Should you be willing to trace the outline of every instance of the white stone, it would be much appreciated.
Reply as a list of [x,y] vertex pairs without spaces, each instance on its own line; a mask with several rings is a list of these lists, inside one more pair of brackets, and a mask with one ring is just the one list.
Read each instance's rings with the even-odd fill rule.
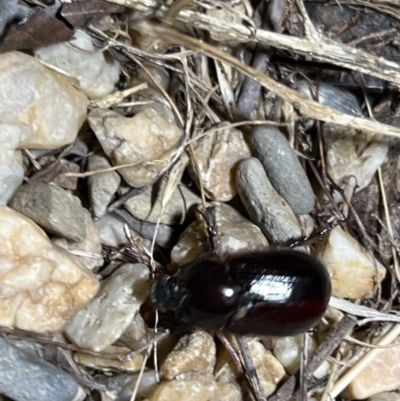
[[[239,253],[244,251],[259,250],[265,249],[268,245],[268,241],[257,226],[244,217],[232,207],[224,203],[214,202],[216,209],[216,219],[220,241],[218,252],[221,256],[223,255]],[[203,252],[205,242],[208,241],[205,232],[205,226],[203,218],[199,218],[189,225],[181,235],[177,243],[172,250],[171,255],[171,261],[180,266],[193,260]]]
[[78,81],[83,92],[91,99],[99,98],[107,95],[111,93],[119,79],[120,71],[120,66],[119,62],[113,59],[106,51],[102,51],[97,47],[95,47],[90,36],[83,32],[79,31],[75,31],[74,36],[69,42],[60,43],[38,48],[34,52],[36,58],[56,67],[62,71],[65,71],[70,77],[74,77]]
[[[285,368],[289,374],[293,375],[299,370],[302,351],[302,335],[295,336],[290,336],[279,338],[273,338],[273,352],[276,357]],[[319,379],[324,377],[328,374],[330,367],[329,362],[325,361],[314,371],[314,376]],[[309,342],[308,355],[311,355],[317,349],[318,345],[315,338],[311,337]]]
[[9,124],[19,126],[21,130],[21,137],[18,147],[34,149],[55,149],[73,142],[76,138],[79,130],[86,118],[86,112],[88,101],[85,95],[73,87],[65,77],[44,67],[39,61],[28,55],[17,52],[8,52],[0,55],[0,124]]
[[0,212],[0,326],[41,333],[45,333],[60,330],[74,315],[81,308],[94,297],[98,290],[99,286],[98,282],[91,273],[77,262],[69,257],[63,250],[52,245],[45,233],[30,219],[7,207],[1,206]]
[[140,314],[136,314],[133,320],[118,340],[118,344],[122,344],[126,346],[132,350],[136,350],[148,343],[150,338],[149,331],[145,322]]
[[373,261],[370,255],[364,251],[359,243],[347,233],[338,226],[329,231],[323,244],[317,246],[317,255],[327,268],[330,274],[332,286],[332,294],[340,298],[360,299],[372,296],[375,284],[379,283],[385,276],[386,270],[377,260]]
[[[196,161],[200,171],[200,180],[203,187],[208,198],[215,201],[229,201],[236,195],[235,172],[237,165],[241,160],[251,157],[251,152],[249,147],[244,139],[243,135],[239,130],[232,128],[226,128],[206,135],[197,142],[195,148]],[[198,175],[195,166],[191,163],[189,170],[191,176],[195,181],[198,187],[200,186]]]
[[17,126],[2,124],[0,126],[0,205],[6,205],[17,189],[22,183],[24,175],[24,170],[20,163],[16,160],[16,156],[15,152],[20,140],[21,132],[20,128]]
[[[89,195],[93,213],[96,218],[102,218],[106,213],[107,207],[118,189],[121,181],[120,175],[115,171],[107,171],[109,172],[99,173],[88,177],[88,185]],[[88,162],[88,171],[104,170],[110,168],[111,165],[105,155],[102,153],[95,154],[89,157]]]
[[66,333],[73,342],[81,347],[90,349],[97,352],[104,350],[107,346],[111,345],[120,338],[124,331],[129,327],[140,307],[147,297],[150,287],[149,270],[144,264],[125,264],[118,269],[112,276],[101,282],[101,288],[96,298],[77,314],[66,328]]
[[101,240],[98,232],[89,213],[85,210],[84,217],[85,215],[85,221],[86,237],[81,241],[74,241],[63,238],[58,238],[53,240],[53,243],[63,248],[72,254],[76,256],[85,267],[91,270],[102,265],[103,263]]
[[[129,243],[124,230],[125,224],[124,220],[118,216],[111,213],[104,215],[101,219],[96,221],[95,224],[101,239],[101,244],[116,247]],[[130,229],[133,238],[134,238],[140,235],[132,229]],[[147,245],[151,246],[151,241],[143,240]]]
[[151,109],[146,109],[133,117],[127,118],[115,112],[105,109],[94,109],[89,115],[88,121],[96,135],[104,151],[115,166],[130,164],[134,164],[134,166],[120,169],[119,172],[128,184],[134,187],[142,187],[152,184],[169,164],[175,149],[181,137],[181,132],[175,124],[167,122]]
[[127,238],[124,231],[124,221],[119,217],[115,215],[111,214],[107,214],[95,222],[95,225],[97,229],[101,239],[101,243],[108,246],[117,247],[128,242]]

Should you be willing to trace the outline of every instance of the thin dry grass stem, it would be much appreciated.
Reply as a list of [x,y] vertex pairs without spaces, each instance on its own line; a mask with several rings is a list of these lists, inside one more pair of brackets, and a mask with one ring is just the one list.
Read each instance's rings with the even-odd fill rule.
[[356,339],[350,336],[347,336],[343,339],[346,341],[360,346],[365,348],[376,349],[386,349],[394,347],[400,345],[400,341],[385,345],[376,345],[364,342]]
[[372,9],[377,11],[383,13],[390,15],[398,19],[400,19],[399,3],[395,0],[392,2],[389,0],[376,0],[372,1],[366,0],[342,0],[339,2],[343,5],[347,5],[351,6],[351,5],[364,7]]
[[[378,170],[378,177],[379,185],[381,193],[385,216],[388,233],[392,242],[394,242],[393,231],[390,217],[389,208],[387,202],[386,192],[384,186],[382,176],[381,167]],[[391,242],[391,247],[393,258],[394,268],[398,282],[400,282],[400,268],[397,255],[396,249]]]
[[204,188],[202,184],[201,176],[201,172],[198,161],[196,157],[194,149],[192,143],[188,143],[190,154],[190,155],[194,168],[195,166],[196,173],[198,176],[200,191],[203,209],[207,208],[206,207],[206,204]]
[[[73,177],[84,178],[99,174],[105,173],[118,170],[125,168],[133,167],[143,163],[143,161],[139,161],[132,163],[124,164],[117,166],[92,171],[88,171],[83,173],[66,173],[62,174],[62,176],[67,177]],[[163,162],[159,160],[154,160],[150,162],[148,161],[145,163],[152,164],[162,163]]]
[[307,38],[311,41],[318,42],[319,38],[320,39],[321,35],[319,35],[309,17],[302,0],[296,0],[296,4],[303,18],[303,23],[305,30],[305,34]]
[[374,309],[360,305],[355,304],[351,302],[332,296],[329,301],[329,305],[334,308],[353,315],[361,317],[365,317],[367,319],[358,321],[357,325],[361,326],[371,321],[376,321],[400,323],[400,316],[383,312],[378,311]]
[[391,246],[396,249],[398,255],[399,254],[400,256],[400,248],[398,244],[396,242],[394,238],[389,233],[388,229],[385,224],[378,215],[374,214],[372,214],[372,217],[374,217],[385,231],[388,235]]
[[[225,35],[224,41],[234,40],[242,43],[255,42],[290,51],[309,58],[311,57],[317,61],[324,62],[361,72],[370,75],[395,83],[396,85],[400,85],[400,68],[398,64],[370,54],[361,50],[353,48],[320,35],[315,39],[309,37],[305,38],[294,37],[260,29],[255,32],[242,24],[237,23],[212,17],[200,12],[185,9],[180,12],[176,20],[187,25],[215,33],[221,36]],[[149,0],[126,0],[124,5],[136,9],[143,10],[158,6],[149,4]],[[155,15],[164,20],[165,12],[161,7]],[[111,0],[114,2],[119,3],[119,0]]]
[[29,160],[32,164],[34,168],[38,171],[42,169],[42,168],[30,151],[27,149],[22,149],[22,152],[27,156]]
[[119,105],[123,100],[125,98],[131,95],[140,91],[148,88],[147,83],[142,83],[138,85],[121,91],[115,92],[112,94],[89,102],[89,108],[106,108],[110,107],[114,105]]
[[138,56],[145,58],[156,63],[160,60],[165,61],[174,61],[179,60],[183,57],[193,56],[195,53],[189,50],[182,53],[165,54],[157,53],[150,53],[136,47],[122,43],[112,38],[99,29],[93,26],[89,26],[87,33],[92,36],[95,34],[101,39],[107,41],[110,47],[116,47],[127,51]]
[[41,344],[50,345],[61,349],[88,354],[97,357],[108,359],[117,360],[123,362],[128,362],[136,356],[146,350],[154,344],[169,334],[169,331],[167,330],[159,334],[152,339],[148,341],[148,343],[142,346],[136,350],[131,352],[122,354],[116,353],[107,353],[97,352],[77,346],[73,344],[65,343],[54,341],[48,338],[42,338],[38,336],[34,333],[16,334],[11,333],[9,330],[6,329],[2,330],[4,335],[11,340],[22,340]]
[[[302,116],[337,124],[367,132],[379,132],[384,135],[400,137],[400,129],[371,120],[342,113],[338,111],[322,105],[314,101],[304,98],[297,92],[277,82],[268,76],[245,64],[223,51],[215,47],[197,39],[188,36],[170,27],[160,25],[147,21],[142,21],[137,24],[137,28],[145,35],[161,38],[171,44],[184,46],[212,58],[214,58],[235,67],[245,75],[254,79],[265,88],[278,95],[279,97],[293,105]],[[399,85],[400,83],[400,70],[399,72]],[[290,38],[294,40],[298,38]]]
[[[331,391],[334,385],[337,378],[339,367],[339,363],[335,362],[331,364],[332,368],[328,378],[328,380],[325,387],[322,395],[320,401],[328,401],[329,399],[329,394]],[[338,352],[339,356],[338,357],[341,355]]]
[[144,66],[142,62],[138,60],[135,56],[128,51],[124,53],[141,68],[152,81],[153,83],[168,102],[170,105],[174,113],[182,128],[184,127],[184,121],[180,113],[175,104],[169,95],[158,81],[154,77],[148,69]]
[[135,387],[134,388],[131,396],[130,401],[135,401],[136,399],[137,393],[142,379],[147,362],[151,352],[151,347],[150,347],[144,356],[140,371],[139,370],[139,374],[135,383]]
[[[332,399],[336,398],[350,383],[354,378],[358,376],[360,372],[364,370],[376,357],[383,349],[377,348],[369,351],[354,364],[351,369],[346,372],[335,384],[332,390],[329,395]],[[400,332],[400,324],[397,324],[392,326],[392,327],[377,343],[378,346],[390,344],[399,336]]]

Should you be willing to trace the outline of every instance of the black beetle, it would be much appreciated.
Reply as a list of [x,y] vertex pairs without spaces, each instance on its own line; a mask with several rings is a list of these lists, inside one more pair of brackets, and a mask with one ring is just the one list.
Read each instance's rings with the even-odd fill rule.
[[304,332],[317,323],[326,310],[331,293],[331,285],[328,273],[324,266],[315,258],[302,252],[282,249],[248,253],[230,257],[224,261],[213,259],[200,259],[183,266],[172,276],[165,277],[153,285],[150,295],[150,301],[165,311],[173,311],[177,320],[212,331],[223,329],[235,334],[283,336],[292,335]]

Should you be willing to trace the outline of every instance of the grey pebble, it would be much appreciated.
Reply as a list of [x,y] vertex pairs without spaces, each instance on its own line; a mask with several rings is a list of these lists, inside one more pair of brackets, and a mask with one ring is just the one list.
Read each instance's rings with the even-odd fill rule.
[[86,237],[85,218],[85,209],[82,207],[79,199],[58,186],[39,183],[25,185],[19,188],[9,204],[10,207],[30,218],[47,231],[61,237],[76,241],[81,241]]
[[[127,212],[123,210],[115,209],[114,213],[123,219],[124,219],[128,226],[145,238],[152,240],[155,232],[156,232],[156,224],[138,220]],[[176,243],[177,237],[177,231],[173,228],[169,226],[161,223],[158,227],[156,239],[156,243],[162,247],[167,248],[171,247]]]
[[70,401],[74,399],[78,392],[78,386],[74,379],[62,370],[47,362],[27,352],[20,350],[5,339],[0,337],[0,393],[9,397],[15,401]]
[[202,202],[201,199],[184,185],[178,185],[173,192],[170,199],[167,203],[161,216],[162,201],[167,180],[163,178],[155,184],[149,187],[142,193],[136,196],[132,197],[124,203],[124,206],[131,215],[140,220],[152,223],[156,223],[161,215],[160,223],[168,225],[174,225],[183,224],[192,207]]
[[275,243],[284,242],[301,236],[301,229],[296,217],[287,203],[278,194],[271,185],[260,161],[255,158],[250,158],[240,162],[236,172],[236,184],[240,198],[251,218],[253,222],[259,226],[268,239]]
[[264,168],[271,183],[280,196],[285,199],[295,214],[307,214],[313,209],[315,200],[313,191],[310,183],[295,153],[282,133],[275,127],[265,125],[261,125],[253,128],[249,138],[253,151],[253,155],[260,160]]
[[[318,102],[346,114],[362,117],[363,115],[356,97],[352,94],[337,87],[320,82],[311,87],[313,90],[318,91]],[[310,89],[310,82],[303,80],[297,81],[297,89],[299,93],[311,100],[314,100],[314,96]]]
[[[121,181],[120,175],[115,171],[111,171],[103,173],[96,174],[88,178],[88,187],[90,200],[94,217],[98,219],[104,216],[107,210],[108,205],[117,191]],[[88,170],[93,171],[106,169],[112,167],[108,159],[104,153],[100,152],[89,157],[88,162]]]

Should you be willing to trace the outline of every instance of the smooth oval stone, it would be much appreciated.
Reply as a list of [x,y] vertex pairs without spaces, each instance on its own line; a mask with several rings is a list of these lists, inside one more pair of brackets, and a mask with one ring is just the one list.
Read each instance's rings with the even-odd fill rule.
[[268,239],[275,243],[284,242],[301,236],[301,229],[296,217],[290,207],[283,198],[281,198],[271,185],[260,161],[255,158],[250,158],[240,162],[236,172],[236,183],[239,195],[242,202],[250,216],[253,222],[259,226]]
[[282,133],[275,127],[264,125],[253,127],[249,139],[253,149],[253,155],[260,160],[273,187],[278,193],[289,205],[295,214],[307,214],[314,208],[314,194],[309,181],[295,153]]

